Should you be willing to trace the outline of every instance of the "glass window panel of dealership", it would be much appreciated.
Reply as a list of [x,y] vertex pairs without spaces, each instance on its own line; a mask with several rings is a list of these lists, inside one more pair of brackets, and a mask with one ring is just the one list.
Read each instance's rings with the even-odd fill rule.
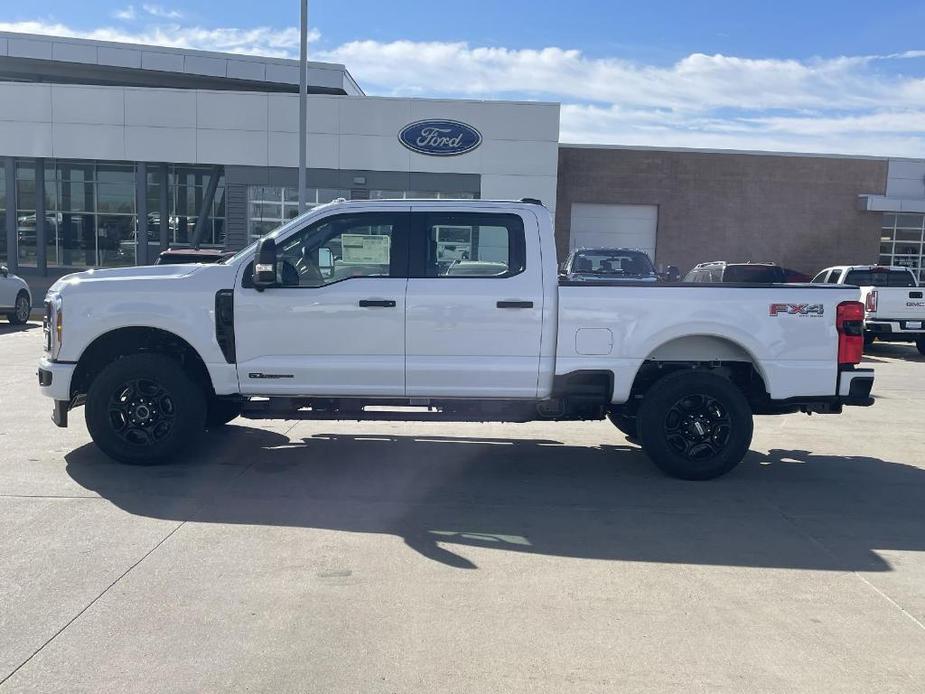
[[[253,240],[270,231],[298,214],[298,191],[296,187],[273,186],[248,186],[248,237]],[[370,199],[473,199],[477,197],[473,192],[383,190],[373,189],[368,191]],[[327,203],[339,198],[351,199],[351,191],[344,189],[322,188],[308,188],[307,193],[307,208],[311,209],[321,204]]]
[[[136,214],[134,163],[45,159],[44,165],[46,238],[46,254],[48,267],[107,267],[135,264],[135,236]],[[189,244],[213,168],[169,163],[167,173],[168,205],[168,245]],[[16,160],[16,214],[18,261],[21,267],[35,267],[37,246],[35,185],[36,177],[36,160]],[[147,202],[149,257],[153,258],[159,245],[161,175],[157,164],[148,165]],[[222,175],[219,180],[209,217],[201,241],[203,247],[221,247],[224,243],[224,188]],[[6,258],[5,234],[2,239],[0,258]],[[7,210],[5,195],[1,192],[0,210]]]
[[885,213],[883,220],[880,245],[879,264],[908,267],[916,273],[920,282],[925,281],[925,263],[923,263],[923,243],[925,243],[925,214],[911,213]]
[[7,253],[7,239],[5,222],[6,210],[6,184],[5,167],[0,164],[0,263],[6,263],[8,258]]

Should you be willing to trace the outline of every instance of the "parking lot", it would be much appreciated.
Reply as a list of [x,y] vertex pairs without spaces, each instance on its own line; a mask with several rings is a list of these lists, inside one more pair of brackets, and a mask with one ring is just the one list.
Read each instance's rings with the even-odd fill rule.
[[751,454],[731,475],[709,483],[688,483],[665,478],[608,423],[512,425],[236,421],[222,431],[208,434],[183,464],[139,469],[111,463],[90,442],[79,409],[66,430],[54,428],[34,375],[42,335],[37,323],[20,330],[0,326],[0,678],[2,691],[303,691],[338,692],[667,691],[925,691],[925,359],[908,345],[874,345],[867,361],[877,369],[876,406],[832,416],[759,418]]

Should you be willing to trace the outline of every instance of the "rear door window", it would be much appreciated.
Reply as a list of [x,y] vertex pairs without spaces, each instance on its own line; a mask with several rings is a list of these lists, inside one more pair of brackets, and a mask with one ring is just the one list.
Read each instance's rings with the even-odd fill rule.
[[423,241],[423,249],[417,242],[414,251],[416,269],[415,276],[438,278],[502,278],[517,275],[525,269],[525,236],[523,220],[519,215],[507,214],[453,212],[422,212],[413,214],[416,238]]

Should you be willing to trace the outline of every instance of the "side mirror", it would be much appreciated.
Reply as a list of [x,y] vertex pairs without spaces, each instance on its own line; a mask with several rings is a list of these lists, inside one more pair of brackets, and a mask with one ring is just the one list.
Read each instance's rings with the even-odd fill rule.
[[271,238],[262,238],[258,243],[254,262],[253,283],[254,287],[259,291],[263,291],[265,288],[277,285],[277,252],[275,240]]
[[0,276],[4,277],[4,278],[8,277],[9,273],[9,270],[7,266],[3,265],[1,266],[0,267]]

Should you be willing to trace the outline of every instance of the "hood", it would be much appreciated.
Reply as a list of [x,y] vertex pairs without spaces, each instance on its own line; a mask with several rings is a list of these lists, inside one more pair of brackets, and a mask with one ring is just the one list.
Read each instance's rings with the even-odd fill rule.
[[66,275],[58,279],[49,289],[49,293],[59,293],[67,287],[77,285],[118,280],[152,280],[181,278],[190,276],[202,268],[207,266],[200,264],[178,264],[174,265],[142,266],[106,269],[92,269],[77,273]]

